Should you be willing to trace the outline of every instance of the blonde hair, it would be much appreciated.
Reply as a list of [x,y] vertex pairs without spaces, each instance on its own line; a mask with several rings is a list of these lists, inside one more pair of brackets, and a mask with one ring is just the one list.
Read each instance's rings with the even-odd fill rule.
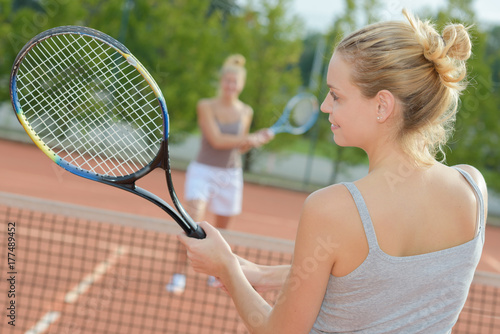
[[384,22],[371,25],[353,33],[342,40],[336,48],[336,52],[341,54],[347,62],[353,65],[351,80],[359,88],[365,97],[372,98],[381,90],[388,90],[402,103],[402,117],[397,135],[405,152],[412,156],[417,164],[432,164],[438,151],[445,158],[443,148],[452,132],[460,94],[466,87],[466,61],[471,55],[471,43],[467,28],[460,24],[449,24],[444,28],[441,36],[429,21],[424,22],[415,17],[407,11],[402,10],[408,22]]
[[242,75],[244,80],[246,79],[246,72],[245,65],[246,61],[245,57],[240,54],[235,54],[228,56],[224,62],[222,67],[220,71],[220,76],[223,76],[225,73],[230,72],[237,73]]

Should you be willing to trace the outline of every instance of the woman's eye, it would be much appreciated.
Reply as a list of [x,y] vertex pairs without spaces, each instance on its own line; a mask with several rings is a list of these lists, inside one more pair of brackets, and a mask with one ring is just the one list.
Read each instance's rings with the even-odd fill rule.
[[330,95],[331,95],[334,101],[338,100],[338,98],[333,91],[330,91]]

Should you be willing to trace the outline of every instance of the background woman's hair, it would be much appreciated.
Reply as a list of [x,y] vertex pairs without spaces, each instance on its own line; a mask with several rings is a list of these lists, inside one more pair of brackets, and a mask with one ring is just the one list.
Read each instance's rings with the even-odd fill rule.
[[244,80],[246,77],[246,72],[245,65],[246,61],[245,57],[240,54],[235,54],[228,56],[224,62],[220,72],[221,77],[224,73],[230,72],[242,73]]
[[341,41],[335,51],[341,54],[347,62],[353,65],[352,82],[360,88],[363,95],[368,98],[373,98],[380,90],[388,90],[402,103],[402,117],[397,135],[405,151],[415,158],[417,164],[432,164],[437,153],[441,151],[444,161],[445,155],[443,148],[452,132],[459,100],[460,92],[466,88],[466,60],[470,57],[472,48],[468,29],[461,24],[448,24],[443,30],[442,35],[437,32],[433,24],[428,21],[422,21],[405,10],[402,11],[408,22],[382,22],[368,26],[351,34]]

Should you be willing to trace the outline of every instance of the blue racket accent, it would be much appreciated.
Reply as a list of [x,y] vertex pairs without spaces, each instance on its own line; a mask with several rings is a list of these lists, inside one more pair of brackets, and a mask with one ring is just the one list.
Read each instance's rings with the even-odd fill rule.
[[[12,104],[19,121],[34,143],[54,162],[75,175],[110,185],[131,192],[148,200],[162,208],[180,225],[189,236],[203,238],[205,234],[183,209],[175,193],[171,177],[168,152],[169,123],[167,106],[160,88],[146,69],[125,46],[106,34],[86,27],[64,26],[48,30],[36,36],[24,46],[15,60],[11,74],[10,90]],[[158,167],[164,169],[169,192],[177,211],[159,197],[135,185],[136,181]]]

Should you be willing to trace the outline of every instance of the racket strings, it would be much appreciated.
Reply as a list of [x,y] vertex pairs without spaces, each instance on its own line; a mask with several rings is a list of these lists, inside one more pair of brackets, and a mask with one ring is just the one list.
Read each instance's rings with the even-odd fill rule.
[[[73,94],[63,95],[61,96],[73,96],[77,95],[74,93],[84,93],[80,90],[77,92],[73,92]],[[82,144],[82,143],[79,139],[79,137],[77,137],[73,140]],[[70,154],[70,156],[74,156],[75,151],[71,152],[69,152]],[[63,98],[62,100],[67,102],[68,104],[69,102],[69,100]],[[75,159],[70,159],[70,162],[75,163]],[[48,142],[49,146],[52,146],[50,142]],[[78,145],[73,145],[74,147],[78,147]],[[56,66],[52,68],[55,69],[58,67]],[[85,100],[81,103],[85,104]],[[54,140],[58,138],[54,136]],[[63,72],[64,71],[59,71],[59,73]],[[62,92],[64,93],[68,93],[67,90],[66,92]],[[101,164],[97,164],[98,167]],[[66,70],[67,68],[67,67],[63,69]],[[46,49],[45,52],[48,52]],[[85,119],[88,120],[89,120],[89,118]],[[58,101],[54,101],[52,102],[56,102]],[[87,121],[87,125],[89,125]],[[46,123],[43,124],[47,125]],[[54,134],[54,132],[51,133]]]
[[[109,173],[126,174],[128,170],[137,170],[141,168],[141,166],[137,166],[134,162],[144,160],[149,161],[156,152],[152,151],[148,152],[151,153],[145,159],[138,155],[143,152],[138,151],[132,154],[131,159],[127,159],[125,152],[126,149],[135,143],[131,141],[129,136],[121,136],[120,129],[112,124],[107,124],[107,129],[111,138],[119,136],[124,145],[120,145],[118,150],[114,153],[119,160],[124,162],[124,164],[113,164],[109,165],[107,164],[114,161],[110,159],[103,160],[102,163],[98,163],[97,167],[105,166]],[[130,88],[125,87],[124,82],[118,80],[118,88],[116,84],[113,89],[118,92],[121,88],[121,97],[126,96],[123,100],[125,107],[129,110],[140,109],[140,105],[136,102],[138,101],[134,96],[130,94]],[[92,61],[93,57],[89,57],[89,61],[92,63],[92,67],[98,69],[98,73],[97,80],[103,77],[108,78],[113,74],[109,72],[110,67],[104,68]],[[132,82],[140,78],[142,76],[136,70],[130,73],[135,76],[130,77],[128,81]],[[117,70],[124,76],[126,75],[123,70],[116,61],[112,59]],[[148,86],[140,87],[137,85],[132,87],[140,93],[147,90]],[[96,119],[91,119],[91,123],[87,123],[84,125],[94,127],[99,125],[95,123]],[[112,142],[105,137],[103,140],[106,146],[112,145]],[[101,109],[106,109],[107,105],[113,102],[111,98],[107,103],[102,105]],[[154,101],[155,97],[153,92],[149,89],[150,98]],[[113,84],[111,83],[105,83],[101,81],[100,86],[108,86]],[[140,115],[136,114],[131,115],[133,119],[138,119]],[[127,166],[126,171],[121,171],[123,166]],[[149,109],[155,109],[151,104]],[[102,69],[109,70],[104,73]],[[95,57],[100,58],[100,54],[99,54]],[[106,50],[101,50],[102,54]],[[147,119],[151,121],[151,117]]]
[[[87,126],[92,126],[94,127],[98,125],[96,124],[95,123],[96,119],[90,119],[92,123],[93,124],[86,123]],[[97,80],[98,79],[104,76],[109,76],[109,74],[107,73],[98,73],[100,74],[97,76]],[[122,149],[121,151],[117,151],[117,155],[119,156],[121,160],[125,161],[125,158],[119,153],[124,150]],[[132,80],[136,79],[140,77],[139,73],[135,72],[136,76],[132,78]],[[104,109],[109,103],[109,102],[105,105],[101,105],[100,109]],[[98,64],[93,63],[93,67],[99,69]],[[112,130],[117,128],[116,127],[108,126],[108,129]],[[110,134],[112,136],[118,134],[115,130],[114,132]],[[127,137],[123,137],[125,142],[129,138]],[[123,71],[118,66],[118,70],[120,70],[123,75]],[[129,91],[124,89],[123,92],[127,93]],[[123,84],[119,82],[121,87],[123,88]],[[104,144],[110,145],[111,143],[109,142],[107,143]],[[142,87],[143,90],[148,87]],[[133,106],[129,105],[127,106],[130,108]],[[130,101],[125,99],[125,102]],[[97,55],[98,58],[101,55]],[[89,58],[90,61],[93,58]],[[85,119],[89,121],[89,118]],[[152,90],[150,93],[153,94]],[[133,144],[131,143],[125,143],[128,144]],[[128,95],[132,98],[130,94]],[[134,99],[134,103],[138,104],[136,103]],[[101,81],[101,85],[103,84]]]
[[57,35],[36,45],[23,62],[18,74],[18,95],[25,114],[32,128],[47,145],[65,160],[83,169],[90,170],[98,174],[117,176],[127,175],[139,170],[149,163],[156,155],[160,146],[163,121],[159,104],[155,95],[140,73],[112,48],[89,37],[66,35]]
[[298,135],[305,133],[307,131],[315,124],[319,114],[318,102],[314,95],[307,93],[299,93],[290,99],[287,103],[280,117],[270,128],[271,131],[275,133],[288,133]]
[[294,127],[299,127],[303,126],[309,122],[315,111],[315,107],[312,102],[308,99],[302,99],[295,105],[291,112],[289,120],[291,125]]

